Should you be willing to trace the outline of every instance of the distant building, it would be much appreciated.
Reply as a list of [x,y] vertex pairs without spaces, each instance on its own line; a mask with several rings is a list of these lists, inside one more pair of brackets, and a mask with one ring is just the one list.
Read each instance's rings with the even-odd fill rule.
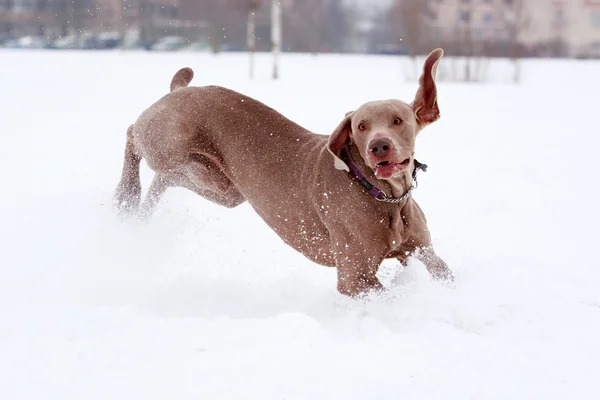
[[11,33],[18,36],[29,35],[39,35],[56,36],[61,34],[66,27],[66,10],[67,0],[0,0],[0,33],[5,34]]
[[518,42],[527,48],[551,51],[553,47],[562,47],[562,52],[570,56],[600,55],[600,0],[429,0],[432,17],[431,22],[434,39],[460,38],[468,33],[470,40],[476,42],[512,40],[515,33]]
[[568,56],[600,56],[600,0],[527,0],[526,5],[526,13],[531,19],[529,26],[525,29],[520,37],[521,42],[531,46],[541,42],[555,42],[564,45]]

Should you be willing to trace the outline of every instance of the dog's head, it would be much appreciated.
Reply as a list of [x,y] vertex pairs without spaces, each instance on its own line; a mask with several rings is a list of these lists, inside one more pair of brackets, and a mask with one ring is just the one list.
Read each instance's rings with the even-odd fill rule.
[[443,49],[436,49],[430,53],[425,62],[417,93],[413,102],[408,104],[400,100],[387,100],[370,102],[363,105],[355,111],[348,113],[329,138],[328,147],[329,152],[334,156],[336,169],[348,170],[348,166],[340,159],[340,153],[343,146],[350,143],[356,146],[367,166],[373,170],[376,176],[381,179],[393,179],[403,173],[411,164],[413,159],[416,135],[427,125],[439,119],[440,115],[437,100],[437,93],[435,79],[437,65],[443,54]]

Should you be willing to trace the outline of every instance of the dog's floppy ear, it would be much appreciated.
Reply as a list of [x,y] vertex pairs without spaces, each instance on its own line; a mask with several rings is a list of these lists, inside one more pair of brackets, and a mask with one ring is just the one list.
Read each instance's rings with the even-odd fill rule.
[[327,145],[327,149],[334,156],[334,165],[336,169],[341,170],[349,171],[349,167],[340,157],[340,153],[343,146],[351,138],[351,120],[353,112],[348,112],[329,138]]
[[422,127],[436,121],[440,118],[440,113],[437,100],[436,75],[437,67],[440,60],[444,53],[442,49],[439,48],[432,51],[427,58],[424,64],[423,71],[419,81],[419,87],[413,103],[413,108],[418,122]]

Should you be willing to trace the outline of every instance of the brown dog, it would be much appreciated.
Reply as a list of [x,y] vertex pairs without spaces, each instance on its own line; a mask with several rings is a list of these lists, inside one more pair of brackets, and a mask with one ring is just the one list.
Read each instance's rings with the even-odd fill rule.
[[122,177],[115,194],[116,205],[122,213],[129,214],[137,210],[141,195],[139,168],[142,156],[156,173],[141,211],[148,216],[168,186],[184,187],[220,205],[233,208],[247,200],[268,225],[288,244],[314,262],[337,268],[339,292],[351,296],[382,287],[376,275],[379,266],[385,258],[396,258],[404,264],[411,254],[423,262],[435,279],[453,280],[452,273],[432,249],[424,214],[409,193],[413,186],[415,168],[419,165],[414,158],[415,138],[422,129],[439,118],[435,73],[443,51],[437,48],[426,59],[418,91],[412,105],[396,100],[368,102],[347,115],[330,136],[311,133],[262,103],[236,92],[220,87],[187,87],[193,76],[192,69],[185,68],[177,72],[171,83],[171,92],[147,109],[128,130]]

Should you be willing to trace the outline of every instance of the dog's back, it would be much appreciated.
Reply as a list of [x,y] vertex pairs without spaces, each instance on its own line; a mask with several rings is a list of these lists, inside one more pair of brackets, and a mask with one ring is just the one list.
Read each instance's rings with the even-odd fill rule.
[[[122,178],[116,193],[117,202],[135,210],[140,195],[139,166],[142,156],[156,173],[142,209],[148,215],[169,185],[184,187],[218,204],[233,208],[247,200],[268,225],[288,244],[316,263],[338,267],[338,291],[350,295],[382,287],[376,275],[379,264],[389,256],[405,261],[408,254],[415,253],[435,277],[451,277],[451,272],[430,247],[430,238],[423,212],[409,194],[413,180],[410,169],[416,135],[423,127],[439,118],[435,80],[435,68],[444,51],[437,49],[426,60],[417,95],[412,104],[396,101],[367,103],[345,117],[332,134],[327,136],[313,134],[264,104],[234,91],[216,86],[188,87],[194,73],[188,68],[177,71],[171,82],[171,92],[149,107],[129,130]],[[368,180],[375,181],[379,170],[384,180],[376,181],[395,201],[380,203],[365,191],[365,177],[352,179],[334,168],[334,160],[347,145],[360,170],[365,171]],[[380,147],[357,147],[357,143],[368,140],[364,132],[370,122],[373,126],[371,142],[388,140]],[[366,162],[376,156],[381,158],[375,167]],[[403,139],[401,146],[394,143],[395,134]],[[399,149],[409,155],[398,158]],[[387,174],[398,170],[400,174]]]
[[[327,235],[311,202],[305,201],[308,191],[316,189],[319,169],[329,169],[331,157],[326,150],[327,136],[310,132],[261,102],[229,89],[217,86],[187,87],[194,74],[188,67],[177,72],[171,82],[171,91],[145,110],[135,122],[132,137],[136,154],[144,158],[157,176],[147,196],[159,198],[167,185],[184,187],[220,205],[232,207],[248,200],[256,211],[287,242],[304,253],[328,257],[327,245],[314,247],[314,242],[327,241]],[[312,243],[300,238],[301,231],[307,236],[315,238]],[[158,200],[148,203],[152,208]]]

